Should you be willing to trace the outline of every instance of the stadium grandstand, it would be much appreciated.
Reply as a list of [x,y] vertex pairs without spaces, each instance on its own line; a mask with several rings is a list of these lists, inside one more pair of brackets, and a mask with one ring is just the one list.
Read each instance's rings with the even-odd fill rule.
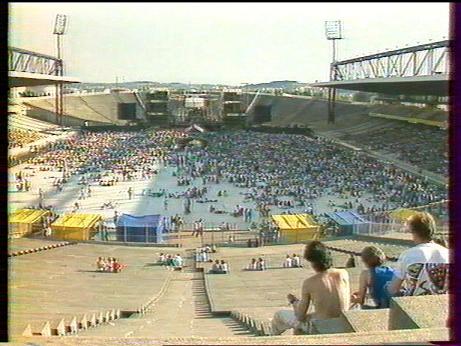
[[[448,290],[450,234],[449,224],[447,112],[429,105],[421,107],[340,100],[336,104],[336,122],[327,124],[329,102],[321,97],[232,91],[232,101],[225,101],[225,88],[197,92],[196,105],[186,107],[177,90],[162,91],[161,118],[147,117],[143,91],[113,88],[105,92],[62,94],[62,114],[57,113],[55,96],[22,96],[9,99],[8,127],[9,155],[8,188],[9,333],[11,342],[53,345],[174,345],[399,344],[449,340],[452,323],[447,310],[452,302]],[[15,87],[79,82],[66,76],[9,71]],[[207,96],[222,113],[210,121]],[[174,99],[174,110],[182,116],[181,126],[174,122],[171,105]],[[19,54],[33,54],[52,61],[56,58],[18,49]],[[223,111],[225,103],[232,104],[232,112]],[[226,122],[229,113],[238,121]]]

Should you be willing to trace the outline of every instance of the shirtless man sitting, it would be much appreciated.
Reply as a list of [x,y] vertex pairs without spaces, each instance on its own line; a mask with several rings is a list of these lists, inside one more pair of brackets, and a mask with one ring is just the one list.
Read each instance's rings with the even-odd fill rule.
[[[305,247],[304,257],[311,265],[315,272],[315,274],[304,281],[302,288],[302,296],[300,300],[291,293],[287,295],[288,300],[293,306],[293,311],[289,310],[281,310],[275,313],[272,322],[272,330],[274,335],[279,335],[289,329],[294,329],[294,334],[307,334],[311,333],[311,321],[317,320],[329,319],[339,317],[342,311],[348,310],[350,305],[350,293],[349,276],[346,270],[332,268],[332,258],[328,249],[320,241],[313,241]],[[307,314],[312,301],[316,311]]]

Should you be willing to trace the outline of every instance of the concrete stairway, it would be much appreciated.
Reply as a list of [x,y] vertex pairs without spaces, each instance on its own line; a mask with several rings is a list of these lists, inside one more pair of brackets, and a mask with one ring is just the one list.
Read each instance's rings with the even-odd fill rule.
[[240,335],[245,336],[250,336],[254,334],[244,328],[228,316],[216,316],[212,314],[205,287],[203,272],[196,270],[191,252],[187,251],[186,261],[188,265],[183,271],[173,272],[168,287],[164,292],[162,296],[150,305],[141,313],[134,314],[128,318],[121,319],[114,323],[109,323],[98,328],[81,332],[80,336],[115,337],[146,337],[150,338],[195,336],[200,337],[211,337],[220,336],[227,337]]
[[[392,298],[389,309],[369,310],[352,310],[344,312],[337,318],[315,321],[313,323],[313,334],[361,333],[413,329],[430,329],[443,328],[447,327],[448,311],[448,295],[435,295],[430,296],[406,297]],[[270,322],[274,312],[280,309],[286,309],[286,307],[276,308],[272,307],[268,308],[236,309],[231,312],[231,316],[245,327],[259,335],[271,335]],[[431,306],[430,312],[423,307]]]

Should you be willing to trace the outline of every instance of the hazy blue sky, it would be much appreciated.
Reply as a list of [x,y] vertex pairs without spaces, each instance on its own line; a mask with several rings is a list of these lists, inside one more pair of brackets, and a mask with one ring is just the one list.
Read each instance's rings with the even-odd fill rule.
[[327,79],[331,52],[330,43],[324,38],[324,20],[343,20],[345,39],[339,43],[339,58],[346,58],[403,46],[439,40],[449,35],[449,3],[211,3],[10,3],[9,45],[55,55],[55,39],[52,34],[54,18],[57,13],[67,14],[69,18],[68,32],[64,39],[64,56],[67,75],[78,77],[84,82],[113,82],[116,76],[123,76],[125,81],[146,80],[165,82],[218,83],[235,84],[247,82],[252,83],[286,79],[307,82]]

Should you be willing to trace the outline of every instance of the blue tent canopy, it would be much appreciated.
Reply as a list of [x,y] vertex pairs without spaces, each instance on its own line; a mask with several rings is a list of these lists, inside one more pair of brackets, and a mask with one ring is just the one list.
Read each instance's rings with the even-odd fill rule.
[[334,212],[326,213],[327,217],[328,217],[336,223],[338,224],[342,234],[362,233],[367,227],[368,222],[355,212],[351,211],[342,211],[340,212]]
[[348,224],[352,224],[365,223],[366,221],[356,213],[351,211],[344,211],[335,213],[341,218]]
[[118,219],[116,225],[116,233],[118,241],[135,242],[152,242],[159,243],[163,242],[162,234],[168,230],[168,225],[165,217],[158,215],[154,215],[136,216],[128,214],[122,214]]

